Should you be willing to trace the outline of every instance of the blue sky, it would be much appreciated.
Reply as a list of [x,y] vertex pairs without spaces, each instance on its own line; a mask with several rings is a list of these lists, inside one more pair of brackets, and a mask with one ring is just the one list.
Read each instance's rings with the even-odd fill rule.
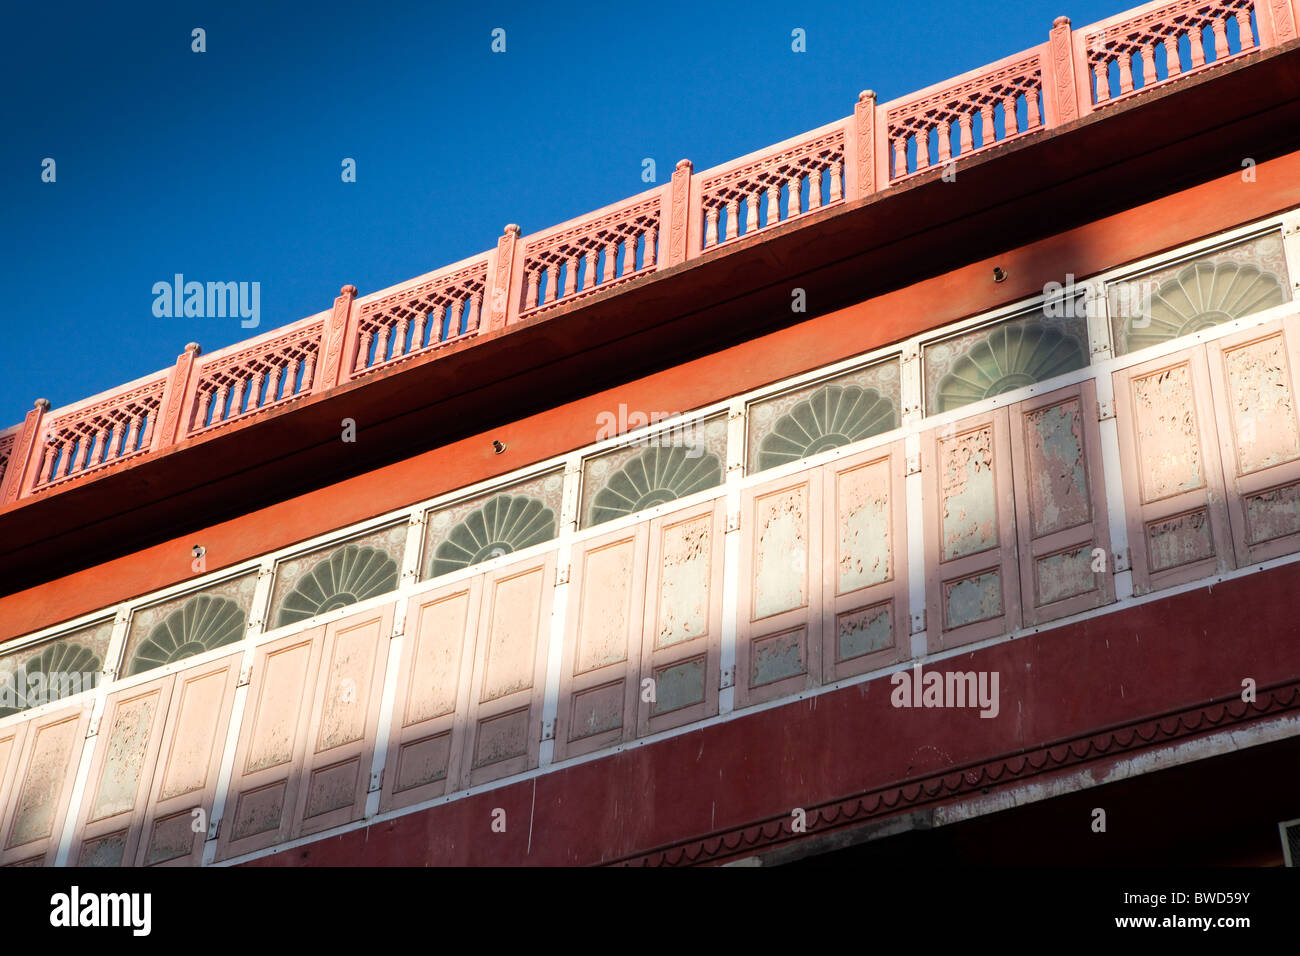
[[[0,255],[8,346],[0,385],[0,428],[19,422],[38,396],[62,406],[170,365],[188,340],[215,349],[326,309],[345,282],[364,294],[488,249],[511,221],[528,234],[643,190],[642,160],[653,157],[661,184],[682,157],[701,170],[849,114],[860,89],[872,88],[884,102],[1044,41],[1055,15],[1067,14],[1077,28],[1136,5],[1119,0],[1026,0],[1000,7],[966,0],[908,4],[739,2],[553,5],[537,3],[182,3],[5,4],[0,37],[0,84],[6,134],[0,152]],[[152,286],[178,273],[199,281],[255,281],[261,284],[261,326],[242,329],[239,319],[154,317]],[[194,27],[206,30],[206,53],[190,51]],[[341,181],[343,158],[356,159],[357,182]],[[491,52],[493,28],[506,30],[506,53]],[[45,157],[56,160],[56,182],[40,181]],[[793,29],[806,32],[807,52],[791,51]]]

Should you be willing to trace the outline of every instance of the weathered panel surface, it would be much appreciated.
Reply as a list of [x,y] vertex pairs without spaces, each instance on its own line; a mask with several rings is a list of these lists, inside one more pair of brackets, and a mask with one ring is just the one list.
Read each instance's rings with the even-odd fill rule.
[[1249,542],[1254,545],[1300,532],[1300,484],[1293,483],[1245,497],[1245,510],[1247,518]]
[[479,768],[524,755],[528,747],[527,731],[529,720],[529,708],[520,709],[480,721],[473,767]]
[[1215,553],[1207,512],[1200,510],[1149,523],[1146,528],[1152,572],[1164,571],[1210,557]]
[[806,673],[806,628],[799,629],[754,640],[751,649],[750,687],[757,687]]
[[945,582],[944,589],[945,625],[949,628],[955,628],[997,617],[1003,613],[1002,592],[1000,571],[992,570],[962,580]]
[[1139,449],[1139,470],[1145,503],[1204,487],[1205,482],[1196,405],[1190,366],[1185,362],[1133,380],[1134,409]]
[[657,627],[655,637],[655,648],[662,649],[706,634],[710,604],[712,542],[711,537],[712,514],[705,514],[687,520],[667,525],[662,529]]
[[265,664],[265,673],[254,716],[245,773],[253,773],[286,764],[293,759],[295,735],[300,718],[303,696],[306,690],[312,646],[309,640],[302,641],[268,655]]
[[890,482],[890,460],[884,459],[841,472],[836,475],[836,504],[838,511],[837,590],[841,594],[885,582],[893,576],[892,553]]
[[939,453],[942,543],[943,560],[949,560],[982,552],[998,545],[998,521],[994,479],[993,428],[989,425],[956,437],[939,440]]
[[887,648],[893,639],[892,602],[839,614],[836,621],[837,651],[837,661],[846,661]]
[[1036,559],[1035,566],[1038,600],[1040,604],[1048,604],[1095,590],[1098,586],[1097,576],[1092,569],[1092,549],[1088,544],[1082,547],[1059,552]]
[[90,822],[97,821],[129,811],[135,806],[149,742],[149,737],[164,688],[158,687],[140,697],[123,702],[116,707],[107,737],[107,750],[97,791],[91,809]]
[[569,737],[573,741],[622,727],[625,695],[625,681],[619,680],[574,694]]
[[657,669],[653,675],[657,695],[650,711],[657,716],[703,702],[705,695],[705,677],[706,669],[705,658],[701,656]]
[[79,752],[78,715],[69,715],[63,719],[36,729],[31,758],[17,798],[13,822],[5,844],[7,849],[19,847],[52,836],[65,788],[69,783],[69,771],[73,756]]
[[1083,436],[1083,424],[1078,398],[1026,414],[1029,482],[1029,497],[1033,535],[1037,537],[1086,524],[1092,519]]
[[486,678],[483,683],[481,701],[488,702],[532,687],[541,600],[542,569],[535,569],[498,582],[495,587],[491,608],[491,626],[488,637]]
[[1229,392],[1228,398],[1235,427],[1238,474],[1247,474],[1300,458],[1300,424],[1298,424],[1284,339],[1280,333],[1224,352]]
[[420,609],[418,624],[414,634],[415,647],[408,693],[404,711],[403,724],[407,726],[451,713],[455,710],[470,601],[469,591],[465,590],[425,605]]
[[582,578],[582,591],[576,672],[581,673],[626,660],[629,622],[632,616],[633,572],[635,563],[636,541],[629,538],[586,553]]
[[447,775],[451,750],[451,732],[448,731],[402,745],[399,751],[397,762],[397,780],[394,788],[396,792],[402,792],[418,786],[445,779]]
[[159,800],[168,800],[203,790],[208,786],[214,748],[225,742],[217,736],[220,725],[217,716],[221,711],[229,675],[226,670],[219,670],[188,681],[184,675],[179,676],[180,692],[179,714],[169,751],[163,758],[163,777]]
[[808,534],[808,491],[805,484],[758,498],[756,502],[756,516],[753,591],[755,620],[804,606],[807,602]]

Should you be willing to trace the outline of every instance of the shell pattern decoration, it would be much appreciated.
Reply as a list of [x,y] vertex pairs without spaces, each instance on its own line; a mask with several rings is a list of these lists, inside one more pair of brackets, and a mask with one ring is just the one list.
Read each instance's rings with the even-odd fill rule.
[[722,483],[722,464],[718,456],[697,446],[672,445],[651,447],[635,456],[611,475],[594,497],[591,508],[591,524],[598,524],[714,487]]
[[11,675],[1,680],[0,717],[6,717],[36,706],[96,687],[103,664],[101,658],[89,648],[71,641],[59,641],[51,645],[16,669]]
[[1121,316],[1122,351],[1126,353],[1200,331],[1286,302],[1283,283],[1277,276],[1250,264],[1226,261],[1215,264],[1202,262],[1189,265],[1177,275],[1161,284],[1151,297],[1149,315]]
[[499,493],[479,508],[471,512],[455,525],[436,549],[429,575],[435,577],[497,557],[554,539],[557,533],[557,520],[554,511],[538,499]]
[[1076,337],[1035,323],[1002,325],[968,347],[938,383],[932,413],[941,413],[984,399],[1044,381],[1087,365],[1086,349]]
[[858,386],[826,385],[796,405],[778,419],[759,445],[757,469],[761,471],[798,460],[888,431],[899,424],[894,402],[881,396],[877,390]]
[[392,557],[377,548],[352,544],[339,548],[313,566],[286,595],[279,607],[276,620],[277,627],[303,620],[394,590],[398,585],[399,567]]
[[246,612],[235,602],[227,598],[198,594],[153,627],[134,652],[128,674],[133,675],[240,640],[245,636]]

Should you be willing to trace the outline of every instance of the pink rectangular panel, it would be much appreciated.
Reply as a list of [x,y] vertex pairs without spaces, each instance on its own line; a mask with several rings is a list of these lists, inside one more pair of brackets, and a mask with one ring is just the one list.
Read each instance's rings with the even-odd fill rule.
[[85,706],[62,710],[28,721],[3,823],[3,843],[0,847],[0,865],[36,860],[38,865],[51,865],[57,852],[74,780],[82,753],[90,710],[88,701]]
[[389,643],[392,632],[394,606],[390,604],[345,618],[326,627],[316,684],[304,766],[291,838],[362,818],[368,789]]
[[569,606],[565,616],[565,638],[555,739],[556,760],[605,747],[632,737],[635,733],[640,651],[646,583],[649,522],[593,539],[573,548],[569,589]]
[[1111,552],[1101,464],[1095,383],[1088,381],[1019,403],[1010,408],[1022,604],[1025,625],[1033,625],[1090,609],[1113,601],[1114,557]]
[[927,572],[927,624],[928,644],[932,652],[1014,631],[1020,624],[1020,591],[1008,415],[1005,407],[936,429],[922,436]]
[[471,692],[460,786],[469,786],[517,773],[537,765],[540,745],[546,662],[555,579],[555,556],[554,552],[493,571],[485,577]]
[[654,518],[649,527],[643,626],[640,633],[640,671],[637,689],[637,732],[639,737],[716,715],[720,682],[725,499],[719,498]]
[[459,784],[465,739],[471,680],[482,590],[483,576],[477,577],[412,598],[408,608],[381,801],[382,809],[400,807],[442,795]]

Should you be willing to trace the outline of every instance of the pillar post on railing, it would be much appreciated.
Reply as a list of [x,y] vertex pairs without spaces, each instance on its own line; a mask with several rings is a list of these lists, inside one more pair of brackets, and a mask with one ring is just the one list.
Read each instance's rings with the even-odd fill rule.
[[320,355],[311,389],[313,393],[323,392],[347,380],[349,372],[354,366],[354,349],[358,322],[353,307],[357,293],[356,287],[349,284],[342,287],[323,329]]
[[871,90],[865,90],[860,93],[854,108],[851,128],[846,139],[845,199],[856,199],[870,195],[877,190],[875,148],[876,94]]
[[36,483],[35,470],[39,468],[43,459],[43,448],[39,439],[44,416],[50,407],[49,401],[43,398],[36,401],[32,410],[27,413],[12,450],[10,460],[3,479],[0,483],[0,507],[18,499],[24,491],[28,490]]
[[488,323],[479,323],[489,332],[497,331],[516,320],[522,308],[522,268],[516,268],[516,257],[519,250],[520,227],[516,224],[507,224],[498,242],[495,261],[488,276],[489,286],[488,293],[489,319]]
[[666,265],[671,266],[684,262],[688,256],[691,212],[690,199],[690,189],[694,164],[688,159],[682,159],[677,163],[671,179],[669,208],[666,212],[666,222],[664,232],[667,239],[667,254],[663,257]]
[[186,345],[169,374],[161,405],[161,422],[154,430],[150,449],[155,450],[173,445],[183,439],[182,411],[190,407],[192,370],[197,358],[201,353],[201,345],[192,341]]
[[1046,60],[1047,74],[1044,78],[1045,115],[1042,124],[1049,128],[1063,125],[1072,122],[1081,116],[1078,90],[1080,85],[1077,71],[1081,69],[1086,73],[1087,63],[1076,64],[1071,26],[1071,22],[1068,17],[1062,16],[1055,19],[1049,35]]
[[1260,47],[1268,47],[1282,44],[1297,37],[1297,14],[1300,10],[1300,3],[1294,9],[1291,3],[1281,0],[1262,0],[1255,4],[1255,9],[1260,43]]

